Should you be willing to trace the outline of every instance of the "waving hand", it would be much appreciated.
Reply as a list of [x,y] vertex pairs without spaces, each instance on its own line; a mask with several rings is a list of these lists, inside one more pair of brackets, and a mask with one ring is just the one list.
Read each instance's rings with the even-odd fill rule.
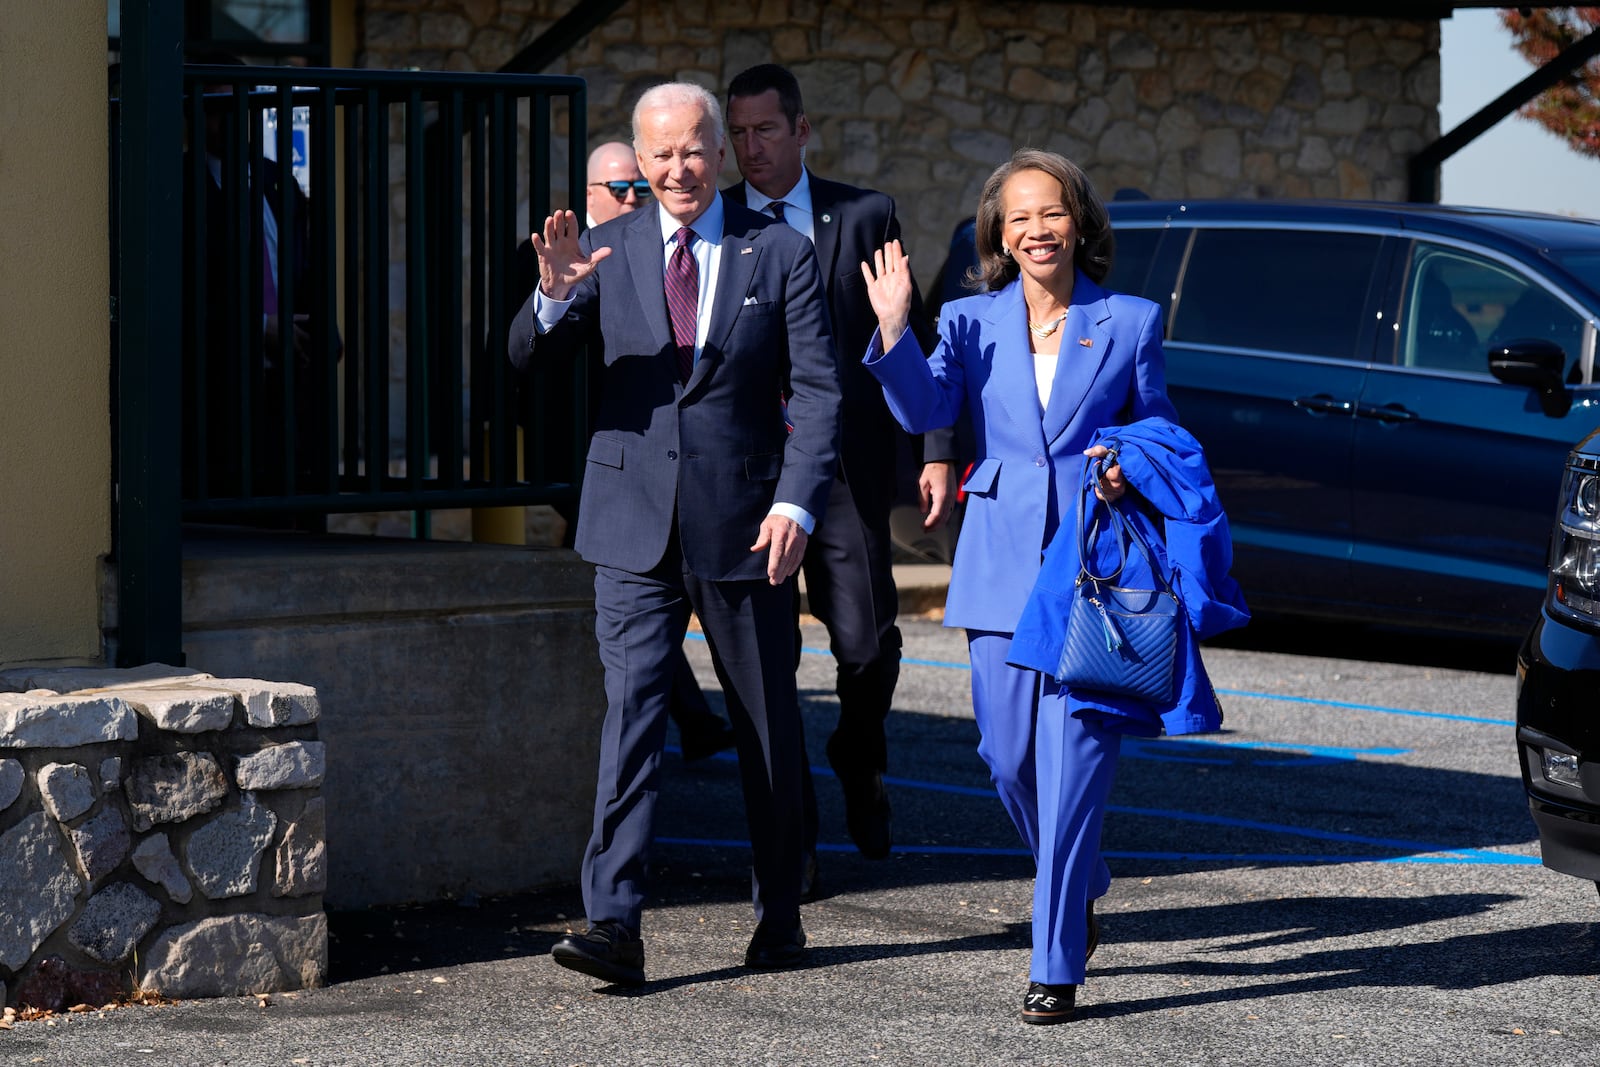
[[579,242],[579,232],[575,213],[570,210],[559,210],[545,220],[543,234],[533,232],[531,242],[538,257],[541,291],[552,300],[567,300],[574,287],[596,268],[599,262],[611,254],[610,247],[596,248],[585,256]]
[[875,264],[862,263],[861,267],[867,286],[870,302],[879,320],[882,346],[887,351],[906,329],[912,303],[913,284],[909,261],[898,240],[892,240],[874,254]]

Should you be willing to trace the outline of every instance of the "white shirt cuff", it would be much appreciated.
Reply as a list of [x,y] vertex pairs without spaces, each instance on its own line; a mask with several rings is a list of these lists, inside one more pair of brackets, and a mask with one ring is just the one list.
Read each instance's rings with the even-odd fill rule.
[[778,502],[772,505],[768,515],[776,514],[790,519],[801,526],[809,537],[813,531],[816,521],[814,517],[804,509],[795,505]]
[[573,296],[561,302],[545,296],[542,290],[535,286],[535,321],[537,332],[544,335],[560,323],[575,298]]

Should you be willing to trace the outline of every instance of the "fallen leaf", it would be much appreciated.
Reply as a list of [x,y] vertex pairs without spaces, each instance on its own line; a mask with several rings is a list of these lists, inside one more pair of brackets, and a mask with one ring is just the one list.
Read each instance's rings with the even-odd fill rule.
[[435,984],[447,984],[447,979],[441,976],[435,976],[430,980]]
[[93,1007],[86,1003],[81,1003],[70,1006],[67,1010],[68,1012],[81,1014],[91,1012],[95,1010]]

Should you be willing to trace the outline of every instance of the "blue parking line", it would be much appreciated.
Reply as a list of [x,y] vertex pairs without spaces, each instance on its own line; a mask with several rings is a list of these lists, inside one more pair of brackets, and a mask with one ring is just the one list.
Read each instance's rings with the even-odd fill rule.
[[1283,694],[1218,688],[1215,692],[1226,695],[1253,698],[1396,715],[1501,726],[1515,726],[1513,719],[1443,713],[1339,701]]
[[[1112,805],[1109,811],[1181,822],[1195,822],[1318,840],[1400,850],[1402,855],[1316,855],[1285,853],[1227,853],[1136,851],[1106,851],[1107,859],[1284,864],[1364,862],[1475,865],[1539,865],[1540,859],[1473,848],[1460,848],[1399,839],[1389,839],[1172,810],[1138,808]],[[1176,754],[1177,745],[1189,744],[1259,750],[1264,749],[1306,754],[1291,759],[1254,761],[1260,766],[1292,766],[1353,760],[1361,756],[1398,756],[1410,750],[1395,748],[1361,748],[1205,739],[1159,742],[1130,738],[1127,758],[1228,766],[1233,760]],[[1513,726],[1515,720],[1427,711],[1257,691],[1218,689],[1219,694],[1323,707],[1498,726]],[[980,848],[957,846],[896,846],[893,851],[900,854],[1032,857],[1026,848]],[[993,789],[885,776],[885,785],[956,795],[995,798]],[[660,838],[663,843],[720,847],[747,847],[747,842],[683,838]],[[968,663],[904,658],[902,664],[969,671]],[[820,851],[850,852],[851,844],[817,844]],[[813,776],[833,777],[830,767],[812,767]],[[802,647],[804,655],[829,655],[828,650]],[[716,759],[736,760],[732,753],[721,753]],[[704,635],[690,633],[688,637],[704,641]]]
[[[1398,856],[1384,855],[1315,855],[1284,853],[1223,853],[1184,851],[1107,850],[1102,854],[1109,860],[1270,864],[1290,866],[1308,864],[1361,863],[1538,866],[1539,858],[1473,850],[1477,854],[1471,857],[1416,854]],[[897,855],[997,857],[1031,860],[1031,852],[1024,848],[948,846],[897,846],[891,849]],[[655,839],[658,844],[695,847],[748,849],[748,842],[742,840],[659,836]],[[818,842],[817,851],[826,853],[847,854],[857,851],[853,844]]]
[[[1515,726],[1513,719],[1434,712],[1387,706],[1348,702],[1268,692],[1218,688],[1218,694],[1369,712],[1501,726]],[[932,660],[904,657],[900,662],[905,665],[924,666],[965,671],[970,671],[970,663]],[[803,646],[802,653],[810,655],[829,655],[829,650]],[[704,635],[691,633],[688,638],[704,641]]]
[[[1227,853],[1132,851],[1105,851],[1106,858],[1279,864],[1372,862],[1465,865],[1538,865],[1540,859],[1488,850],[1314,829],[1226,816],[1202,814],[1178,810],[1109,805],[1107,812],[1155,818],[1175,822],[1200,823],[1308,839],[1398,850],[1402,855],[1364,854]],[[896,853],[913,855],[1031,856],[1030,850],[1018,848],[914,845],[893,847]],[[922,791],[998,800],[993,787],[978,787],[886,776],[885,785]],[[747,847],[747,841],[661,837],[663,843],[717,847]],[[819,852],[854,852],[854,845],[818,843]],[[815,777],[835,777],[830,767],[812,766]],[[712,758],[733,763],[737,757],[725,751]],[[679,751],[669,744],[668,751]]]

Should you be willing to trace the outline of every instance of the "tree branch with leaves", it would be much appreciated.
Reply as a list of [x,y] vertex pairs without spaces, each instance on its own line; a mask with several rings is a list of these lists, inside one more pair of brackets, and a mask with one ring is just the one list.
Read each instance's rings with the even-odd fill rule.
[[[1600,158],[1600,59],[1596,59],[1562,77],[1558,83],[1518,110],[1521,115],[1538,122],[1584,155]],[[1542,66],[1568,47],[1600,28],[1600,7],[1559,7],[1529,10],[1506,9],[1500,13],[1501,22],[1512,34],[1516,48],[1535,66]]]

